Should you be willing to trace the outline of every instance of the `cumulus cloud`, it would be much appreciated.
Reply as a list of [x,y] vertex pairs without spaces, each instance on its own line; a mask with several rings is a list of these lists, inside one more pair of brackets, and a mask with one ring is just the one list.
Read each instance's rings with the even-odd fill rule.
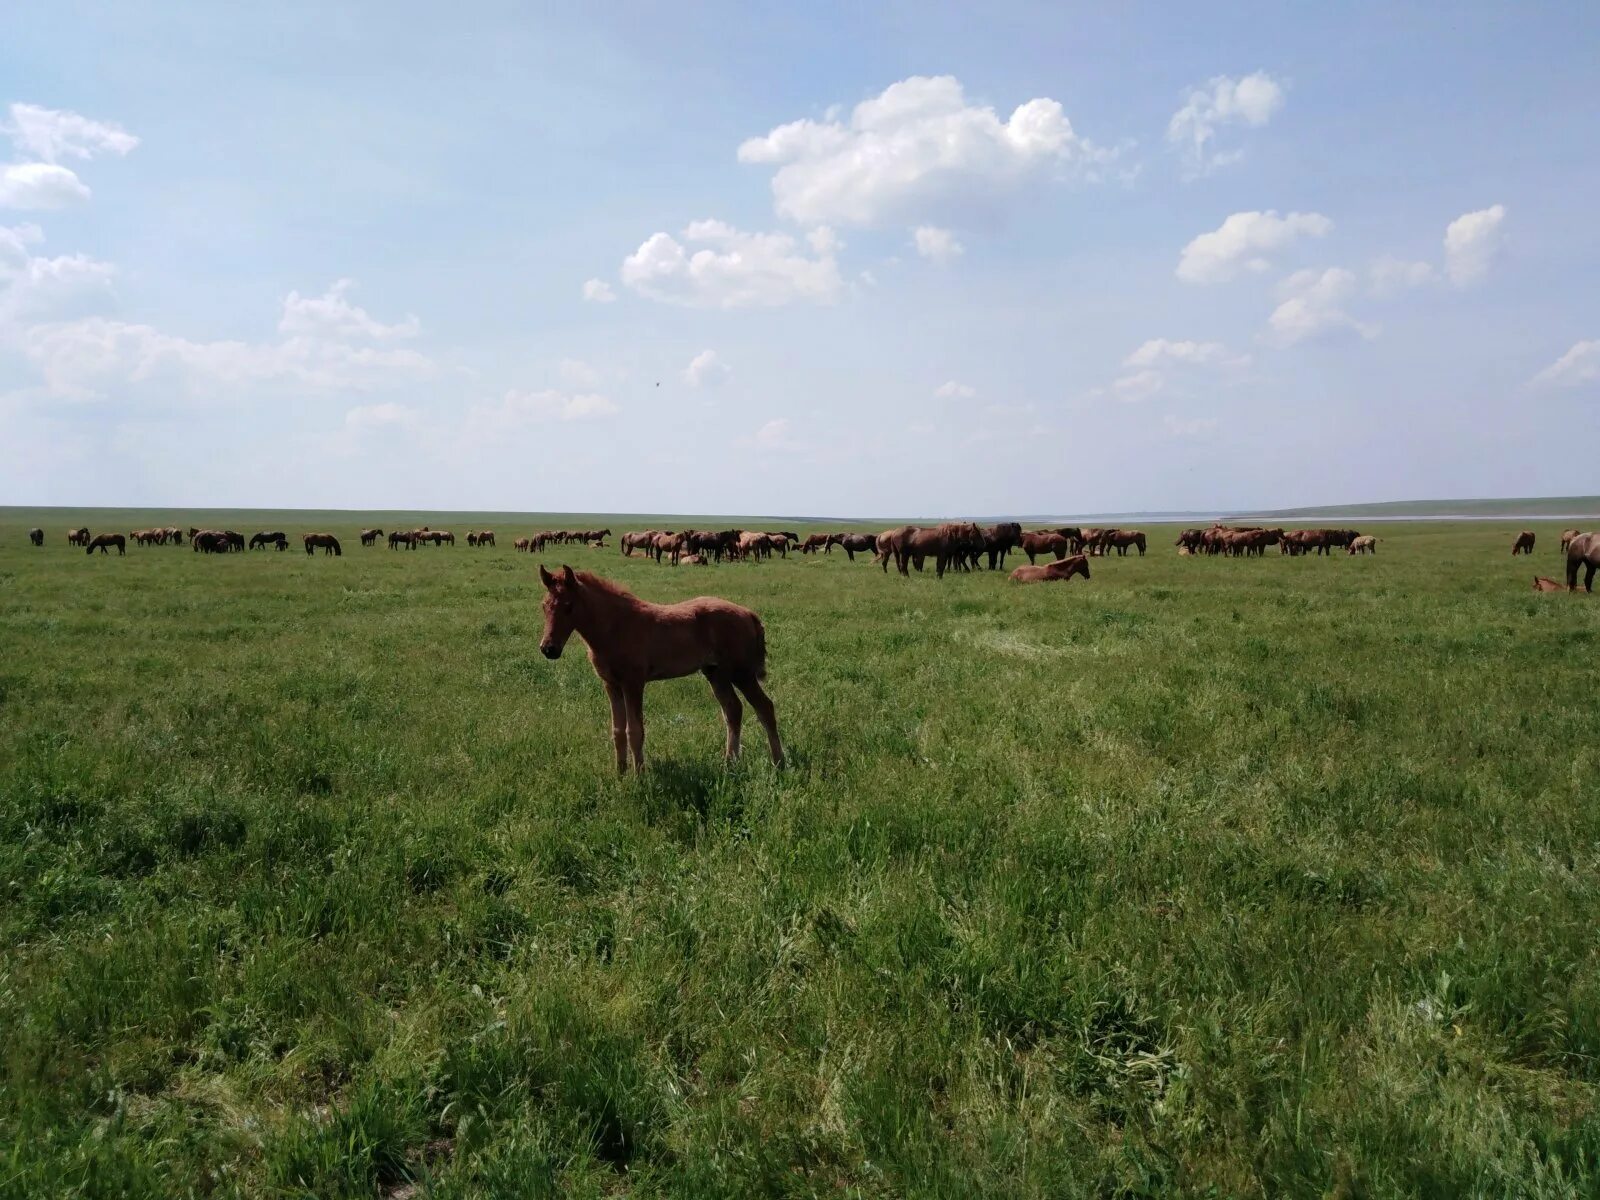
[[915,228],[913,236],[916,249],[919,255],[941,264],[945,264],[964,253],[964,248],[957,240],[950,230],[926,225]]
[[586,302],[601,303],[611,303],[616,299],[615,292],[608,283],[597,278],[591,278],[584,283],[582,289],[582,297]]
[[1600,382],[1600,339],[1578,341],[1560,358],[1533,377],[1532,385],[1559,388],[1574,388]]
[[873,225],[916,218],[952,202],[991,197],[998,189],[1009,189],[1050,167],[1076,166],[1089,175],[1115,155],[1077,136],[1058,101],[1039,97],[1019,105],[1004,122],[992,107],[969,104],[956,78],[914,76],[893,84],[878,95],[856,105],[848,120],[797,120],[745,141],[737,150],[740,163],[778,166],[771,184],[777,213],[801,224]]
[[30,162],[26,163],[0,164],[0,207],[24,210],[53,210],[87,200],[91,193],[73,171],[55,164]]
[[600,388],[603,379],[601,371],[583,360],[572,358],[564,358],[558,363],[557,370],[563,382],[572,387],[591,391]]
[[345,427],[352,432],[365,432],[394,429],[409,430],[417,428],[420,423],[420,415],[417,410],[409,406],[392,402],[358,406],[345,413]]
[[1250,361],[1249,355],[1232,355],[1222,343],[1159,338],[1146,340],[1123,360],[1123,366],[1131,370],[1112,383],[1112,395],[1121,402],[1132,403],[1142,401],[1162,391],[1175,374],[1204,370],[1215,371],[1246,366]]
[[470,443],[499,442],[526,432],[532,426],[554,422],[584,421],[611,416],[618,411],[617,405],[606,395],[596,392],[571,392],[554,389],[523,391],[511,389],[495,402],[475,405],[468,409],[462,431],[463,439]]
[[52,164],[66,158],[89,159],[100,154],[126,155],[139,145],[139,139],[116,124],[94,120],[69,111],[54,110],[31,104],[14,103],[9,106],[9,117],[0,124],[0,132],[9,138],[21,153]]
[[1292,212],[1285,216],[1270,210],[1241,212],[1230,215],[1217,230],[1197,236],[1183,249],[1176,272],[1179,279],[1189,283],[1206,284],[1232,280],[1243,270],[1259,272],[1269,269],[1272,256],[1288,248],[1301,237],[1323,237],[1333,228],[1333,222],[1321,214]]
[[278,328],[280,332],[291,337],[366,339],[381,341],[411,338],[418,333],[420,326],[416,316],[409,316],[399,323],[386,324],[373,318],[363,309],[351,303],[347,296],[354,286],[350,279],[338,279],[321,296],[303,296],[297,291],[291,291],[284,301]]
[[1133,367],[1148,367],[1167,362],[1200,365],[1217,365],[1242,363],[1248,360],[1247,356],[1237,358],[1230,356],[1222,344],[1215,342],[1200,342],[1189,340],[1150,339],[1144,342],[1125,359],[1123,365]]
[[713,386],[722,383],[730,373],[730,369],[712,349],[706,349],[697,354],[690,362],[683,373],[684,380],[692,387]]
[[837,239],[827,227],[816,228],[807,235],[809,255],[791,235],[776,233],[746,233],[718,220],[693,221],[684,231],[682,242],[663,231],[654,234],[622,262],[621,277],[624,284],[647,298],[689,306],[713,308],[775,307],[797,302],[828,303],[836,299],[843,285],[836,261]]
[[1403,260],[1385,256],[1373,262],[1369,270],[1369,289],[1376,295],[1385,296],[1424,286],[1433,281],[1436,275],[1433,267],[1429,262]]
[[768,420],[751,436],[750,441],[758,447],[769,449],[795,449],[799,445],[794,439],[791,419],[779,417]]
[[[196,341],[140,324],[98,316],[20,326],[11,339],[21,355],[37,369],[49,393],[65,399],[95,399],[151,383],[194,397],[221,397],[244,385],[275,384],[330,391],[363,391],[435,373],[432,360],[413,349],[370,344],[411,324],[387,326],[352,306],[342,313],[337,304],[305,307],[305,300],[293,292],[285,301],[279,329],[286,335],[274,342],[250,342],[235,340]],[[317,301],[341,294],[333,290]]]
[[1489,208],[1464,214],[1448,225],[1444,240],[1446,271],[1452,283],[1459,287],[1475,282],[1486,274],[1491,262],[1501,243],[1501,226],[1507,211],[1503,205],[1497,204]]
[[1219,424],[1217,418],[1182,418],[1169,414],[1163,417],[1162,426],[1168,437],[1180,439],[1199,439],[1212,436],[1218,430]]
[[1264,126],[1284,104],[1283,87],[1265,73],[1258,71],[1237,80],[1226,76],[1213,77],[1204,87],[1191,90],[1184,105],[1170,119],[1167,134],[1168,142],[1184,155],[1187,173],[1196,176],[1241,158],[1242,151],[1216,153],[1213,143],[1220,128],[1227,125]]
[[1161,391],[1165,384],[1165,376],[1159,371],[1152,369],[1143,369],[1117,379],[1113,385],[1113,393],[1116,399],[1125,403],[1134,403],[1147,399]]
[[108,298],[115,268],[110,264],[80,254],[50,257],[35,254],[33,248],[44,239],[37,225],[11,227],[0,226],[0,328],[13,321],[61,318],[86,305],[93,305]]
[[1339,330],[1352,331],[1365,338],[1375,337],[1378,331],[1376,326],[1361,322],[1350,315],[1344,307],[1357,291],[1357,278],[1351,271],[1341,268],[1330,268],[1323,271],[1305,270],[1296,272],[1283,281],[1279,289],[1281,301],[1269,318],[1269,326],[1282,342],[1291,344],[1313,336]]
[[949,380],[938,387],[934,392],[937,397],[943,399],[971,399],[977,395],[976,389],[964,383],[954,380]]

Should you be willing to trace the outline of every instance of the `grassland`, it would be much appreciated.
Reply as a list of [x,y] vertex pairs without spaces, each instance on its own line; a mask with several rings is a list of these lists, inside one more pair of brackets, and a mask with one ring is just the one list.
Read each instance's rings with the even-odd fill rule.
[[[647,701],[652,768],[641,778],[613,775],[603,696],[582,654],[540,658],[537,578],[501,518],[499,550],[347,550],[341,559],[269,552],[209,558],[167,547],[90,560],[63,545],[60,513],[40,551],[20,535],[39,515],[10,510],[0,532],[0,1195],[595,1196],[1579,1196],[1600,1192],[1600,712],[1595,696],[1600,600],[1530,593],[1531,573],[1560,574],[1552,525],[1533,560],[1510,558],[1508,526],[1386,526],[1376,559],[1193,560],[1171,554],[1096,562],[1090,583],[1016,589],[991,574],[904,580],[842,557],[676,571],[586,549],[546,557],[605,570],[653,600],[713,591],[756,608],[768,624],[771,688],[793,763],[776,772],[758,751],[724,769],[717,709],[700,679],[653,685]],[[280,514],[260,526],[354,534],[354,519]],[[119,527],[212,516],[175,512],[118,516]]]

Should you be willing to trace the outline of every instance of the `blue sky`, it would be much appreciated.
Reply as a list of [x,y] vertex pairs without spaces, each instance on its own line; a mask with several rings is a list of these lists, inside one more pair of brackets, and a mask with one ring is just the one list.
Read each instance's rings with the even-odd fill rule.
[[742,5],[551,8],[509,3],[227,6],[12,2],[0,25],[0,503],[933,515],[1230,508],[1417,497],[1590,493],[1600,386],[1600,10],[1593,5],[1095,6],[805,6],[762,14]]

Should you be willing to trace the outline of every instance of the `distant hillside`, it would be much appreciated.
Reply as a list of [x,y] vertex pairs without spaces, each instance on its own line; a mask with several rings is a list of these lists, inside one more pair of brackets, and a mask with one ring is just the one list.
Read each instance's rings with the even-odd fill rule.
[[1312,520],[1339,517],[1382,519],[1470,517],[1479,519],[1510,518],[1600,517],[1600,496],[1570,496],[1490,499],[1438,499],[1308,507],[1240,513],[1233,516],[1290,520]]

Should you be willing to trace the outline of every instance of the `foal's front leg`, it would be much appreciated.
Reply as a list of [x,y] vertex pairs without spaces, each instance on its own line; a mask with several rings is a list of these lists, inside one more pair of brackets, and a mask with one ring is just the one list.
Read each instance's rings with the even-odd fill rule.
[[704,673],[723,712],[727,729],[725,757],[730,763],[738,758],[740,749],[742,718],[742,705],[732,685],[712,669],[706,669]]
[[628,762],[627,737],[627,712],[625,699],[619,686],[608,681],[603,681],[611,707],[611,724],[616,762],[619,774],[626,774]]
[[623,691],[627,712],[627,730],[632,750],[634,763],[636,771],[642,771],[645,765],[644,752],[644,723],[642,705],[644,686],[643,682],[623,684]]

